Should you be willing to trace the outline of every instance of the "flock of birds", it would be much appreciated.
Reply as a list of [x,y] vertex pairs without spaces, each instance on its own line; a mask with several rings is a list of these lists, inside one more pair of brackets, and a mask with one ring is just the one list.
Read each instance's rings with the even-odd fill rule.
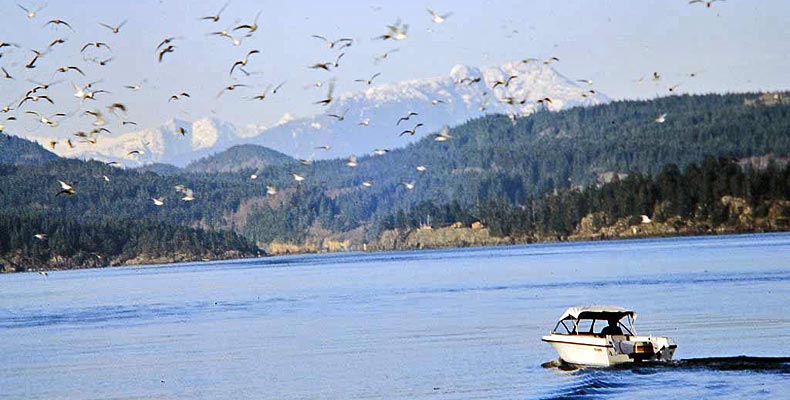
[[[23,73],[43,72],[38,77],[48,77],[48,84],[31,80],[32,85],[18,99],[0,109],[0,113],[7,114],[4,121],[16,121],[19,113],[31,116],[38,126],[45,128],[58,128],[66,118],[87,117],[92,119],[88,128],[74,133],[74,139],[53,140],[48,144],[53,150],[59,145],[73,148],[77,145],[89,146],[97,143],[101,135],[113,133],[107,126],[112,118],[121,126],[137,124],[128,118],[130,110],[125,104],[108,99],[115,95],[102,87],[103,80],[97,79],[81,85],[75,84],[74,79],[89,80],[85,65],[105,67],[114,61],[112,40],[86,42],[79,47],[79,55],[86,64],[52,67],[44,63],[48,56],[68,41],[69,37],[57,36],[43,49],[29,49],[29,59],[17,70],[2,64],[0,79],[13,80]],[[332,38],[315,33],[312,38],[324,45],[331,53],[330,60],[316,62],[306,67],[321,73],[335,71],[342,67],[344,55],[352,50],[358,39],[351,37]],[[210,30],[207,35],[227,41],[232,47],[238,47],[259,32],[260,11],[250,20],[224,30]],[[74,97],[80,101],[76,111],[60,111],[50,114],[36,108],[41,105],[56,106],[65,102],[50,93],[51,87],[62,83],[66,79],[70,80]],[[256,62],[262,51],[248,48],[243,55],[228,67],[228,78],[235,80],[239,77],[246,78],[256,74],[247,68]],[[177,52],[184,38],[177,36],[163,37],[153,49],[156,63],[166,63]],[[482,95],[494,94],[496,101],[513,106],[514,110],[528,100],[509,97],[496,97],[497,88],[508,88],[519,75],[510,75],[484,88]],[[381,35],[371,38],[376,41],[402,42],[409,37],[409,25],[398,21],[387,26]],[[393,122],[400,131],[399,136],[415,136],[423,125],[417,112],[410,112]],[[313,85],[317,87],[326,87],[326,95],[313,103],[326,107],[334,102],[335,77]],[[41,28],[49,28],[54,32],[75,32],[74,26],[64,19],[56,17],[45,21]],[[261,92],[246,98],[250,101],[264,101],[278,94],[287,83],[283,81],[275,85],[269,85]],[[127,19],[117,24],[96,21],[112,39],[126,34]],[[215,14],[197,17],[198,23],[209,27],[225,20],[223,14],[231,2],[226,2]],[[218,90],[217,99],[238,90],[250,91],[252,84],[234,82]],[[45,7],[36,8],[17,4],[26,19],[35,24]],[[431,24],[444,24],[453,14],[426,9]],[[63,179],[58,181],[60,188],[54,196],[72,196],[78,194],[73,184]],[[194,190],[179,184],[174,189],[181,201],[189,202],[195,200]],[[7,50],[27,51],[20,44],[0,41],[0,65]],[[167,103],[188,101],[192,96],[187,90],[179,90],[168,97]],[[445,126],[432,136],[437,143],[452,140],[449,127]],[[520,62],[552,64],[561,61],[557,56],[544,59],[526,58]],[[458,85],[486,84],[482,76],[459,79]],[[373,85],[381,72],[353,81],[366,86]],[[147,143],[141,140],[143,147],[129,151],[126,156],[132,158],[145,154]],[[386,61],[398,48],[393,48],[374,58],[376,64]],[[137,92],[143,89],[144,82],[123,85],[124,91]],[[165,196],[154,196],[149,199],[155,207],[166,206]],[[715,3],[726,0],[690,0],[689,4],[702,4],[709,8]],[[340,122],[346,119],[346,110],[341,113],[327,113],[326,116]],[[289,172],[297,185],[306,179],[305,173]],[[95,104],[99,98],[110,103],[105,108],[90,108],[85,106]],[[407,191],[416,188],[415,180],[405,180],[400,183]],[[348,168],[356,168],[359,164],[357,157],[351,156],[345,164]],[[266,193],[272,195],[278,194],[278,187],[268,183]],[[427,165],[418,165],[413,168],[418,174],[428,171]],[[553,103],[549,96],[536,101],[544,106]],[[666,112],[655,118],[655,123],[665,123],[667,116]],[[379,156],[388,153],[390,149],[376,149],[372,155]],[[371,179],[361,182],[363,189],[376,185]],[[579,83],[592,87],[593,80],[579,78]],[[660,72],[653,72],[652,79],[656,83],[662,79]],[[179,126],[176,131],[185,137],[188,133],[187,128]],[[581,95],[586,98],[597,92],[590,88]],[[514,121],[521,115],[515,111],[507,115]],[[357,124],[365,127],[370,124],[370,119],[364,119]],[[47,240],[46,233],[37,234],[35,239]],[[442,99],[433,99],[431,105],[444,104]],[[299,165],[310,165],[312,161],[301,159]],[[257,171],[248,178],[256,180],[261,171]],[[669,87],[669,92],[674,92],[680,84]],[[330,150],[329,144],[315,150]],[[110,178],[104,174],[101,178],[109,183]],[[0,134],[6,128],[0,122]],[[688,77],[694,77],[701,72],[693,72]],[[107,162],[113,166],[121,166],[116,162]],[[480,108],[484,112],[485,102]]]

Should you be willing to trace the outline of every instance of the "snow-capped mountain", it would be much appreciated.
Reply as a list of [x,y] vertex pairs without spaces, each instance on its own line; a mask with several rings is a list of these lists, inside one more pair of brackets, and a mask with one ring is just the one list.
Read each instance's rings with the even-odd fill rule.
[[[446,76],[370,86],[367,90],[338,96],[322,115],[295,119],[289,115],[284,116],[274,127],[238,126],[215,119],[202,119],[192,122],[171,120],[159,127],[113,137],[102,137],[95,145],[56,149],[62,155],[121,161],[130,166],[156,162],[164,162],[181,166],[206,155],[224,150],[234,145],[248,143],[262,145],[299,158],[325,158],[371,153],[374,149],[401,147],[447,125],[453,126],[486,114],[506,114],[526,116],[543,107],[555,111],[575,106],[586,106],[608,102],[609,98],[598,93],[590,93],[590,87],[585,84],[580,85],[556,72],[551,66],[538,62],[515,62],[496,67],[477,68],[458,64]],[[417,123],[423,123],[415,135],[399,135],[405,130],[414,128]],[[411,112],[419,114],[397,125],[397,120]],[[510,76],[516,76],[507,83],[493,87],[498,81],[506,82]],[[330,151],[316,149],[322,146],[330,146]],[[552,102],[538,102],[548,96]],[[135,149],[143,153],[129,155]],[[184,127],[185,138],[178,131]],[[343,118],[329,117],[330,113]]]
[[[328,156],[332,157],[368,153],[377,148],[390,148],[401,147],[430,133],[438,131],[442,125],[455,125],[486,114],[506,114],[526,116],[543,107],[555,111],[571,107],[601,104],[610,101],[607,97],[598,93],[590,93],[588,85],[581,86],[561,75],[548,65],[538,62],[515,62],[496,67],[477,68],[461,65],[454,66],[448,76],[378,85],[361,92],[342,95],[328,107],[326,114],[306,119],[295,120],[268,130],[261,135],[259,143],[301,158]],[[422,123],[415,136],[399,134],[405,130],[413,128],[418,123]],[[315,152],[315,147],[325,145],[333,147],[331,152]],[[410,112],[419,114],[397,125],[397,121]],[[506,82],[510,76],[517,76],[506,85],[501,84],[491,89],[499,81]],[[330,114],[345,116],[343,122],[328,116]],[[548,96],[552,102],[538,103]]]
[[158,127],[114,136],[108,135],[101,135],[95,144],[89,145],[80,144],[71,148],[61,145],[56,150],[59,155],[69,157],[92,158],[107,161],[118,161],[129,167],[162,162],[179,166],[183,166],[192,161],[243,142],[252,129],[253,135],[258,135],[260,131],[249,127],[241,128],[217,119],[201,119],[191,122],[172,118]]

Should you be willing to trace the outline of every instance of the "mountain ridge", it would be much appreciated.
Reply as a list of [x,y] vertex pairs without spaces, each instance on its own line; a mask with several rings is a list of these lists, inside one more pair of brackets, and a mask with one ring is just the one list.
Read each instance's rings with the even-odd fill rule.
[[[285,115],[273,126],[237,125],[214,118],[200,118],[193,121],[171,119],[158,126],[120,135],[101,136],[96,144],[81,144],[74,148],[60,147],[56,149],[58,155],[120,162],[128,167],[154,163],[166,163],[182,167],[198,159],[240,144],[254,144],[264,146],[296,158],[319,159],[366,154],[377,148],[399,148],[419,139],[424,133],[437,130],[445,125],[454,126],[485,115],[496,114],[509,114],[522,117],[540,110],[556,111],[576,106],[588,106],[609,102],[608,98],[563,76],[550,66],[537,62],[512,62],[500,66],[479,68],[463,65],[455,65],[447,75],[371,86],[366,89],[339,95],[323,114],[302,118]],[[415,135],[399,135],[403,130],[413,128],[418,122],[423,124]],[[410,112],[419,113],[404,123],[396,124],[398,119]],[[316,149],[329,145],[330,151]],[[342,118],[332,118],[330,113]],[[542,100],[548,97],[552,102]]]
[[189,172],[219,173],[226,172],[235,172],[246,169],[260,169],[275,165],[281,165],[296,161],[295,159],[277,151],[264,146],[253,144],[240,144],[191,162],[183,169]]
[[37,142],[27,139],[11,135],[0,133],[0,164],[27,165],[34,165],[43,163],[59,158],[56,154],[47,150]]

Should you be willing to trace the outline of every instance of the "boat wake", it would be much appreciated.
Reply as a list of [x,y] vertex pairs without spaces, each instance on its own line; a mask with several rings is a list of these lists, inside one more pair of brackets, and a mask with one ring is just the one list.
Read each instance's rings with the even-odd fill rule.
[[[725,371],[773,372],[784,374],[790,374],[790,357],[762,357],[737,356],[733,357],[717,357],[682,359],[665,362],[655,361],[645,361],[641,363],[633,363],[621,364],[606,368],[595,367],[596,370],[628,370],[640,373],[658,372],[664,370],[704,369],[708,370]],[[554,368],[565,371],[574,371],[592,368],[566,363],[558,358],[542,364],[543,368]]]
[[[608,368],[594,367],[586,367],[569,364],[557,359],[541,364],[545,368],[567,371],[570,379],[550,394],[539,398],[547,400],[605,398],[621,396],[627,394],[627,398],[649,397],[650,393],[658,388],[666,391],[665,383],[687,381],[693,391],[702,380],[706,390],[719,390],[721,397],[733,396],[730,390],[734,390],[725,381],[721,381],[719,374],[711,375],[715,378],[701,378],[699,374],[709,371],[719,372],[723,371],[744,373],[750,383],[758,377],[754,375],[776,374],[783,375],[790,374],[790,357],[758,357],[739,356],[735,357],[719,357],[684,359],[666,362],[650,362],[622,364]],[[655,379],[641,379],[637,376],[656,375]],[[688,376],[684,377],[688,373],[696,377],[690,380]],[[662,378],[658,377],[666,374],[671,374]]]
[[641,365],[631,366],[632,369],[700,369],[723,371],[775,372],[785,374],[790,374],[790,357],[759,357],[737,356],[735,357],[715,357],[703,358],[681,359],[664,363],[660,362],[655,362],[645,363]]

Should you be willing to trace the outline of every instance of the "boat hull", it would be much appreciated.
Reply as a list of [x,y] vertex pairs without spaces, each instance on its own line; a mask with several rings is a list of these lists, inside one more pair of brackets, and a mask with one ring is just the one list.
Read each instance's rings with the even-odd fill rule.
[[561,335],[553,334],[548,336],[544,336],[542,340],[550,344],[558,353],[561,360],[565,363],[588,366],[604,367],[647,360],[658,361],[668,361],[672,359],[676,346],[670,338],[641,336],[608,336],[604,337],[576,335]]

